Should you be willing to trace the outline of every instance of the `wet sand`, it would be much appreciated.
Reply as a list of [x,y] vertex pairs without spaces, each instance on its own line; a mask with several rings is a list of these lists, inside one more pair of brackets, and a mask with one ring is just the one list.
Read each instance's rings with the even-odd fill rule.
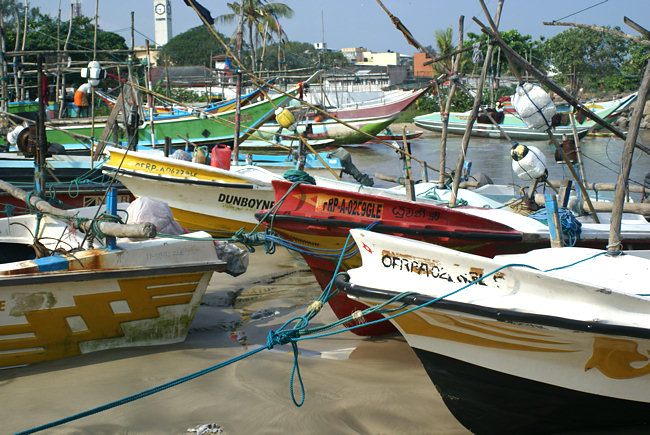
[[[303,407],[296,407],[292,402],[289,383],[294,358],[289,345],[266,350],[213,372],[145,398],[47,430],[41,433],[69,434],[181,434],[198,425],[216,423],[227,434],[276,433],[327,434],[469,434],[448,411],[413,352],[400,336],[388,336],[371,340],[344,333],[332,337],[301,341],[299,364],[306,395]],[[219,364],[265,344],[268,331],[294,316],[301,315],[320,290],[308,269],[282,249],[271,256],[258,251],[252,255],[249,270],[237,279],[221,273],[214,275],[185,342],[172,345],[111,350],[23,367],[0,370],[0,385],[3,401],[0,413],[2,433],[14,433],[77,414]],[[326,324],[336,319],[327,305],[314,320]],[[297,379],[294,385],[295,400],[300,401],[300,388]],[[263,308],[271,317],[257,318]],[[230,304],[237,294],[234,308]]]

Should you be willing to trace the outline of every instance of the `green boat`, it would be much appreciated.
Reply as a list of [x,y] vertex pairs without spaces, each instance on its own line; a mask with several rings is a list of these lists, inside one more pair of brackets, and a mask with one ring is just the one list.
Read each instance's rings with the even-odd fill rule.
[[[173,115],[156,117],[153,121],[155,140],[155,145],[162,146],[165,137],[170,137],[173,145],[183,145],[189,141],[198,145],[219,144],[228,144],[233,142],[236,111],[233,110],[216,114],[204,114],[200,116],[188,115]],[[96,123],[93,130],[91,123],[80,124],[79,120],[61,120],[61,121],[49,123],[46,134],[48,142],[54,142],[63,145],[68,153],[87,152],[91,145],[90,137],[99,138],[102,134],[106,123]],[[241,134],[244,138],[249,136],[255,129],[273,117],[275,109],[274,105],[280,107],[287,103],[289,99],[285,94],[273,98],[273,104],[266,100],[246,106],[241,109]],[[151,121],[147,120],[138,127],[138,145],[153,146],[151,135]],[[126,132],[122,129],[118,129],[117,141],[122,144],[126,144]]]
[[[503,121],[499,123],[499,127],[513,139],[522,140],[548,140],[548,133],[543,129],[529,129],[524,122],[514,111],[510,112],[504,111]],[[631,95],[617,100],[587,104],[587,107],[600,117],[610,122],[623,110],[636,100],[636,94]],[[453,112],[449,114],[448,131],[451,134],[463,135],[466,129],[470,111],[466,112]],[[442,132],[442,123],[440,112],[432,113],[415,117],[414,122],[418,127],[437,132]],[[471,135],[484,137],[499,138],[503,136],[498,128],[490,122],[484,123],[478,121],[473,124]],[[580,137],[597,128],[598,124],[591,120],[586,119],[581,123],[576,120],[576,129]],[[568,122],[568,125],[559,125],[553,128],[553,135],[559,139],[563,134],[569,137],[573,135],[572,125]]]

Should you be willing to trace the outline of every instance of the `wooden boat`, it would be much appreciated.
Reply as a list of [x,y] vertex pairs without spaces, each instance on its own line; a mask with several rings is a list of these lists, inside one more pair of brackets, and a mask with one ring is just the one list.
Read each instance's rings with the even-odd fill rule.
[[[152,144],[151,131],[151,120],[147,119],[138,127],[138,145],[150,146],[155,145],[162,146],[165,137],[171,137],[172,146],[185,146],[188,140],[197,145],[224,144],[232,143],[234,136],[236,111],[234,108],[225,112],[215,113],[198,112],[196,116],[184,114],[174,115],[161,115],[153,120],[156,144]],[[80,124],[78,120],[62,120],[55,123],[50,123],[46,132],[48,142],[60,143],[68,153],[87,153],[90,148],[90,137],[100,137],[105,127],[105,123],[95,124],[94,131],[91,124]],[[285,106],[291,98],[282,94],[272,98],[273,103],[267,100],[249,104],[241,108],[241,121],[240,140],[244,140],[260,126],[274,117],[275,108]],[[126,136],[122,130],[118,135],[118,141],[125,146]],[[300,87],[296,87],[286,92],[290,95],[296,95]]]
[[[527,140],[548,140],[547,130],[539,130],[529,129],[521,118],[514,112],[507,112],[503,111],[503,121],[499,123],[500,128],[506,132],[512,139]],[[630,96],[598,105],[599,109],[594,106],[593,112],[605,120],[614,113],[618,113],[636,100],[636,93]],[[442,131],[442,123],[440,111],[424,115],[416,116],[413,121],[418,127],[437,132]],[[448,133],[462,135],[465,131],[470,112],[453,112],[449,114]],[[500,131],[488,119],[483,122],[475,122],[472,128],[471,135],[476,136],[502,138]],[[552,132],[559,140],[564,133],[565,136],[572,137],[573,131],[571,124],[567,121],[553,128]],[[596,128],[596,122],[589,120],[585,120],[581,123],[576,120],[576,127],[579,137],[584,136],[591,130]]]
[[[369,139],[368,135],[375,136],[385,129],[405,110],[419,98],[427,92],[430,87],[426,87],[422,89],[411,91],[394,91],[379,99],[336,108],[327,108],[328,117],[294,107],[290,110],[297,112],[294,116],[298,122],[297,131],[309,139],[334,139],[334,145],[350,145],[366,143]],[[282,129],[277,123],[266,123],[260,130],[261,135],[265,133],[269,137],[282,133]],[[367,134],[360,133],[342,124],[336,120],[346,121],[346,123]]]
[[[448,408],[461,423],[473,433],[617,433],[634,428],[633,433],[646,433],[650,424],[650,306],[649,293],[650,260],[629,255],[607,256],[600,250],[581,248],[549,248],[516,255],[504,255],[490,259],[418,241],[356,229],[350,231],[360,249],[363,266],[338,276],[335,281],[337,288],[365,304],[375,306],[404,292],[410,292],[388,307],[406,304],[402,314],[391,319],[417,355]],[[482,276],[482,282],[468,285]]]
[[226,270],[227,264],[219,259],[212,241],[206,242],[207,233],[192,233],[184,240],[155,238],[147,240],[117,239],[116,250],[107,247],[91,249],[83,231],[73,228],[70,222],[75,218],[95,216],[97,208],[87,208],[68,214],[68,219],[31,215],[0,219],[0,345],[0,367],[21,365],[120,347],[157,345],[183,341],[213,272]]
[[[347,191],[331,186],[301,184],[297,186],[282,180],[272,180],[276,203],[292,189],[273,214],[264,221],[268,227],[272,221],[272,230],[284,238],[304,247],[302,254],[322,288],[326,287],[335,275],[338,258],[322,258],[318,252],[341,250],[351,229],[373,225],[374,231],[397,235],[438,244],[462,251],[490,257],[501,254],[524,252],[549,245],[548,227],[540,221],[505,210],[479,207],[464,207],[448,208],[445,202],[422,199],[417,202],[408,201],[394,192],[384,191],[367,189],[363,192]],[[624,215],[621,237],[627,249],[650,249],[650,224],[640,215]],[[578,245],[603,248],[607,244],[609,224],[595,224],[585,217]],[[359,303],[340,294],[332,299],[330,305],[339,318],[347,317],[353,312],[364,308]],[[353,330],[360,335],[380,335],[386,332],[387,324],[383,322]],[[341,271],[359,266],[361,259],[358,254],[342,260]],[[262,211],[256,215],[260,220],[266,213]],[[606,215],[600,215],[601,221],[607,222]]]
[[422,131],[408,132],[407,131],[406,135],[398,134],[393,133],[388,127],[374,137],[376,139],[372,139],[365,143],[375,143],[379,141],[400,141],[404,139],[404,136],[406,136],[406,140],[412,140],[420,137],[423,133]]
[[164,201],[169,205],[175,218],[182,227],[187,229],[208,231],[215,235],[231,234],[243,228],[248,232],[256,226],[255,211],[272,207],[274,195],[270,181],[281,177],[263,168],[255,166],[233,166],[228,170],[203,164],[167,158],[157,153],[135,152],[113,147],[107,147],[110,158],[103,166],[104,172],[113,175],[137,197],[144,196]]

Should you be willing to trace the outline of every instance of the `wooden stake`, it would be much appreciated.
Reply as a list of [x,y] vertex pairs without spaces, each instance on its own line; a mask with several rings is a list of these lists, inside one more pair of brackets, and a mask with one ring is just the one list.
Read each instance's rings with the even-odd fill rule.
[[639,90],[634,112],[630,124],[627,138],[624,144],[622,159],[621,169],[618,175],[613,203],[614,207],[610,220],[610,231],[608,247],[608,253],[613,254],[618,254],[622,249],[622,245],[620,239],[620,231],[625,194],[632,162],[633,154],[641,120],[643,116],[643,110],[648,93],[650,89],[650,63],[648,61]]
[[[471,134],[472,128],[477,116],[481,101],[483,87],[494,45],[490,44],[488,47],[481,74],[477,88],[473,106],[468,118],[466,129],[463,136],[461,151],[456,166],[449,204],[450,207],[455,207],[457,200],[457,195],[463,166]],[[499,0],[496,13],[496,25],[498,25],[504,0]]]

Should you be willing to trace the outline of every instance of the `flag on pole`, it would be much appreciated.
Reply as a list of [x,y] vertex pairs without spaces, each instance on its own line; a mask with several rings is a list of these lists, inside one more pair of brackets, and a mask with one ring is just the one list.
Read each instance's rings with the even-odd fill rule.
[[185,4],[189,6],[194,8],[205,21],[211,25],[215,24],[214,23],[214,20],[211,15],[210,11],[198,3],[198,1],[194,0],[184,0]]

